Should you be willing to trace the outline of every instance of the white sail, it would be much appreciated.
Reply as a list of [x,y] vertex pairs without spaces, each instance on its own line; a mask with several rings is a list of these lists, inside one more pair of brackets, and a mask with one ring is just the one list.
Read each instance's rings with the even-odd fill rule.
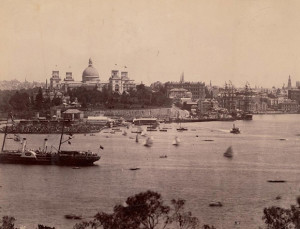
[[151,147],[153,143],[153,137],[148,137],[145,142],[144,145],[145,146]]
[[175,145],[179,145],[180,141],[180,140],[176,135],[175,139],[174,139],[172,144]]

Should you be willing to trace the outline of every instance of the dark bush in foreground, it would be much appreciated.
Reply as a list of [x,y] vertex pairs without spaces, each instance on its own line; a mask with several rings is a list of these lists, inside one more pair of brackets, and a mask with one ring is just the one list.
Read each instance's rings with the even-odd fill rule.
[[291,206],[290,209],[286,209],[274,206],[267,208],[264,209],[264,215],[262,218],[267,226],[267,229],[300,229],[300,196],[299,198],[298,196],[297,201],[298,206],[294,205]]
[[[146,191],[127,198],[125,205],[116,205],[111,214],[102,212],[97,213],[92,221],[88,222],[83,222],[75,225],[74,229],[96,228],[111,229],[148,229],[165,228],[169,228],[190,229],[194,229],[199,228],[199,221],[197,217],[192,216],[192,212],[186,212],[184,208],[185,200],[180,199],[171,201],[171,206],[169,206],[164,203],[160,194],[152,191]],[[206,225],[204,229],[215,229],[214,227],[210,227]]]

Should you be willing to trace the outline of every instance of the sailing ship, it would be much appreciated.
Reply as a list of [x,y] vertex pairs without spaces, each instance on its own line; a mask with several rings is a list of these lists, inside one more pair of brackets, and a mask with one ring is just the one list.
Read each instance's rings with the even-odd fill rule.
[[228,147],[224,154],[224,157],[232,158],[233,157],[233,153],[231,145],[230,147]]
[[176,129],[178,130],[176,131],[187,131],[188,129],[184,127],[181,126],[181,119],[179,113],[179,111],[177,111],[177,120],[179,123],[180,127]]
[[[67,141],[71,145],[70,141],[72,138],[71,134],[66,141],[62,141],[64,133],[64,123],[63,121],[59,145],[57,152],[53,153],[54,152],[47,152],[47,139],[44,140],[44,145],[43,150],[26,150],[26,138],[23,138],[22,146],[22,150],[5,150],[5,143],[7,135],[7,131],[5,131],[3,140],[2,149],[0,155],[0,163],[19,164],[28,164],[51,165],[63,165],[82,166],[93,165],[94,162],[99,160],[101,158],[97,154],[90,151],[79,151],[75,150],[71,151],[61,150],[61,145]],[[7,128],[8,120],[6,126]]]

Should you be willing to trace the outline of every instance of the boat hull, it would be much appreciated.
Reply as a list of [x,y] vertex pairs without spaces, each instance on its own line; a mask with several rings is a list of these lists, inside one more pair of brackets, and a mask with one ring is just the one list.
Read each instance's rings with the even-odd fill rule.
[[37,154],[36,158],[23,157],[22,158],[21,153],[16,153],[4,152],[0,154],[0,163],[5,164],[18,164],[39,165],[51,165],[72,166],[86,166],[93,165],[94,162],[99,160],[101,156],[91,155],[76,155],[73,153],[59,155],[61,154]]

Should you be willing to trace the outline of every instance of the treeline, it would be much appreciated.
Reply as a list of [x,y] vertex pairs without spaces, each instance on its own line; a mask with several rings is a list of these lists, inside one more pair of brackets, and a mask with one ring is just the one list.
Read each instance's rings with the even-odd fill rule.
[[67,95],[70,96],[70,101],[74,102],[77,97],[79,103],[84,107],[90,107],[105,106],[105,108],[129,108],[135,105],[139,105],[140,107],[149,106],[170,106],[172,102],[166,95],[166,91],[163,85],[158,90],[154,91],[142,84],[136,86],[136,90],[132,89],[121,94],[116,92],[111,92],[107,87],[103,87],[101,92],[95,88],[92,91],[82,87],[67,91]]
[[51,101],[50,98],[44,98],[42,88],[36,88],[32,89],[12,91],[0,91],[0,111],[3,113],[13,112],[15,116],[22,118],[29,118],[33,116],[35,112],[39,111],[43,115],[49,112],[49,110],[52,106],[56,106],[62,104],[62,99],[54,96],[54,97]]
[[17,113],[38,111],[42,113],[49,111],[50,107],[61,105],[63,102],[63,97],[67,101],[73,102],[77,100],[83,108],[92,108],[99,107],[112,109],[113,108],[130,108],[133,106],[138,106],[142,108],[146,106],[152,106],[163,107],[170,106],[172,101],[167,97],[165,88],[162,85],[158,90],[154,91],[142,84],[141,85],[137,85],[136,90],[131,89],[130,91],[120,94],[116,92],[111,92],[108,88],[104,87],[100,92],[96,87],[91,90],[81,87],[59,94],[59,97],[55,92],[50,99],[50,97],[47,93],[43,92],[42,88],[37,88],[25,90],[11,91],[0,91],[0,112],[8,112],[12,111]]
[[[193,216],[191,212],[185,210],[185,200],[181,199],[172,199],[170,205],[166,204],[159,193],[151,191],[146,191],[127,198],[126,202],[122,205],[115,205],[112,213],[98,212],[91,221],[83,221],[74,225],[73,229],[158,229],[162,228],[195,229],[217,229],[213,226],[207,225],[206,224],[202,225],[197,217]],[[277,207],[269,207],[264,209],[262,219],[264,220],[266,229],[300,229],[300,196],[297,199],[297,205],[293,205],[288,209]],[[15,217],[4,216],[0,222],[0,229],[19,229],[14,226],[15,221]],[[55,229],[55,228],[39,224],[37,229]]]

